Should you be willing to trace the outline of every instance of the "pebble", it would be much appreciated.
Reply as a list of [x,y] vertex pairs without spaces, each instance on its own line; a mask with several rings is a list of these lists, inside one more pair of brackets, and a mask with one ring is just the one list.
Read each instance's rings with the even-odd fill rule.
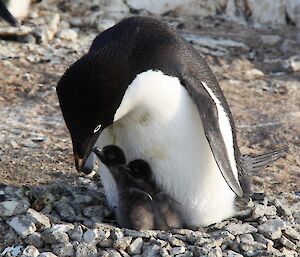
[[230,257],[242,257],[244,256],[240,254],[231,250],[229,250],[228,252],[227,250],[227,255],[225,256]]
[[263,44],[269,46],[275,46],[281,43],[282,42],[282,38],[280,36],[276,35],[261,35],[261,39]]
[[59,257],[51,252],[43,252],[39,254],[38,257]]
[[180,246],[178,247],[174,247],[170,250],[170,254],[172,255],[176,255],[184,253],[186,249],[185,248],[184,246]]
[[26,243],[30,245],[32,245],[38,248],[43,246],[44,244],[44,242],[42,238],[40,233],[36,232],[34,232],[28,236],[27,237],[25,240],[25,244]]
[[72,244],[70,243],[59,243],[61,244],[56,244],[52,245],[53,253],[59,256],[74,256],[74,249]]
[[125,236],[127,237],[123,237],[118,239],[114,242],[113,247],[118,250],[124,250],[131,244],[132,238],[133,237]]
[[159,246],[154,244],[152,245],[148,245],[144,244],[143,251],[143,252],[142,256],[144,257],[148,257],[159,256],[160,248]]
[[295,72],[300,71],[300,56],[298,55],[294,55],[296,56],[293,56],[283,62],[282,66],[284,70]]
[[65,40],[72,41],[76,40],[78,38],[78,34],[74,29],[66,28],[64,29],[63,29],[59,31],[58,30],[57,37],[58,37]]
[[28,220],[26,216],[15,216],[17,217],[13,217],[8,223],[17,233],[21,238],[25,238],[29,235],[36,231],[36,227],[34,223],[32,221]]
[[142,238],[137,238],[135,239],[134,239],[132,243],[128,246],[128,253],[132,255],[141,254],[142,252],[142,248],[144,243]]
[[80,242],[76,242],[74,243],[75,253],[74,257],[84,257],[88,256],[90,257],[97,256],[97,250],[95,246],[96,245],[86,243],[84,242],[78,243]]
[[103,206],[95,205],[96,206],[92,206],[86,207],[83,211],[83,215],[88,218],[97,217],[103,217]]
[[75,224],[74,228],[69,231],[68,234],[71,240],[75,241],[79,241],[79,243],[82,239],[83,235],[83,231],[82,227],[78,224]]
[[229,223],[229,224],[225,226],[225,229],[229,232],[234,235],[239,235],[243,234],[256,232],[258,230],[253,226],[251,225],[246,223],[244,224]]
[[68,222],[72,222],[76,220],[75,215],[76,217],[76,214],[74,210],[69,204],[60,202],[58,204],[57,202],[54,206],[55,209],[63,220]]
[[99,32],[101,32],[108,29],[116,24],[115,21],[108,19],[102,19],[98,21],[96,26],[97,26],[98,33]]
[[255,219],[265,216],[275,216],[276,214],[276,207],[272,205],[273,206],[268,206],[260,204],[259,204],[255,206],[254,206],[252,214],[252,218]]
[[290,227],[288,227],[284,230],[283,234],[284,232],[284,235],[293,240],[300,241],[300,233],[298,232],[294,229]]
[[49,228],[51,226],[49,218],[45,215],[36,211],[36,210],[29,208],[27,211],[27,216],[36,226],[39,229]]
[[42,238],[46,243],[51,244],[63,243],[67,243],[69,240],[68,234],[67,233],[62,231],[58,229],[56,229],[52,227],[52,228],[47,229],[42,232]]
[[20,201],[16,200],[8,200],[6,201],[0,202],[0,217],[10,217],[14,215],[17,215],[22,214],[26,212],[30,205],[28,201],[24,200]]
[[89,243],[91,243],[95,241],[97,237],[97,235],[96,231],[92,229],[88,229],[88,230],[84,232],[83,237],[84,242]]
[[283,245],[288,248],[292,250],[296,250],[297,248],[297,246],[290,240],[284,236],[282,235],[279,240],[282,244]]
[[38,249],[35,247],[31,245],[28,245],[23,251],[21,257],[36,257],[40,254]]
[[[295,252],[300,246],[300,236],[299,232],[300,226],[293,222],[292,216],[287,216],[290,211],[295,215],[291,208],[286,207],[284,213],[279,211],[280,202],[263,194],[254,195],[252,203],[248,205],[244,215],[238,215],[234,218],[198,230],[184,229],[176,229],[168,231],[157,231],[153,230],[139,231],[119,228],[109,224],[93,222],[100,219],[111,219],[111,216],[106,216],[102,213],[108,209],[102,204],[97,205],[98,200],[88,193],[91,200],[87,202],[83,201],[70,203],[75,195],[81,195],[83,200],[86,196],[77,189],[69,195],[62,189],[54,189],[40,195],[52,194],[51,203],[40,200],[42,196],[29,197],[36,205],[31,204],[31,207],[22,214],[12,216],[7,220],[7,224],[14,219],[19,220],[24,219],[37,230],[28,231],[23,242],[27,244],[19,249],[21,254],[27,245],[34,247],[45,256],[120,256],[124,257],[131,256],[139,257],[148,256],[176,256],[180,257],[199,256],[267,256],[271,253],[275,256],[296,256]],[[19,201],[25,197],[23,190],[0,188],[0,194],[5,201]],[[66,204],[76,211],[72,212],[76,223],[66,222],[66,218],[58,209],[65,209]],[[10,224],[6,226],[11,229],[3,233],[0,225],[0,231],[9,241],[22,238],[15,233]],[[45,206],[51,206],[55,206],[47,211],[47,216],[40,211],[45,211]],[[89,227],[84,226],[85,222],[89,222]],[[42,204],[36,204],[38,199]],[[49,249],[48,253],[42,252]],[[87,187],[91,183],[85,183]],[[41,210],[38,212],[34,207]]]
[[278,219],[271,219],[273,220],[268,220],[264,223],[259,226],[258,229],[260,233],[261,233],[268,238],[272,240],[273,240],[277,239],[281,237],[282,233],[281,231],[285,228],[285,224],[282,220]]

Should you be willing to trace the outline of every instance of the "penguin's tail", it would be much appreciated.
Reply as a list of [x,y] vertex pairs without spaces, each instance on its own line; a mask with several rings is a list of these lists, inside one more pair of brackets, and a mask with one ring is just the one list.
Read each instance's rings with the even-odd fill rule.
[[19,23],[11,14],[2,0],[0,0],[0,17],[1,17],[12,26],[16,27],[19,26]]
[[263,169],[268,165],[271,163],[272,163],[280,158],[285,157],[288,151],[288,146],[285,147],[280,149],[277,149],[271,152],[266,153],[256,156],[251,156],[245,155],[242,157],[245,167],[248,172],[257,172]]
[[243,155],[241,159],[242,165],[243,168],[239,174],[239,179],[241,186],[243,190],[243,196],[247,199],[252,195],[251,184],[251,176],[262,170],[268,165],[272,163],[280,158],[285,157],[288,151],[288,146],[285,147],[280,149],[277,149],[271,152],[266,153],[256,156]]

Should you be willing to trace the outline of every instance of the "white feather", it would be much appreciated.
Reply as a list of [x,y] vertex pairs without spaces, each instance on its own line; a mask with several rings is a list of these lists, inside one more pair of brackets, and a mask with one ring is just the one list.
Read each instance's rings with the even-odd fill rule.
[[222,136],[227,150],[231,169],[238,183],[239,183],[238,177],[238,173],[234,153],[233,138],[232,129],[229,118],[226,113],[219,99],[214,95],[213,91],[209,88],[205,82],[201,82],[204,87],[209,94],[211,98],[212,98],[216,105],[218,113],[218,121],[221,133]]
[[28,16],[28,13],[31,0],[10,0],[8,3],[8,9],[13,16],[19,19],[22,19]]
[[[221,174],[216,163],[203,130],[202,124],[196,107],[188,93],[177,78],[165,75],[159,71],[149,70],[138,75],[127,89],[120,106],[116,113],[114,124],[104,130],[97,142],[99,146],[114,144],[119,145],[124,151],[128,161],[141,158],[149,162],[153,170],[156,183],[179,203],[177,207],[188,225],[207,225],[220,221],[233,215],[235,195],[228,186]],[[117,206],[118,199],[116,185],[112,177],[102,164],[99,171],[110,205]]]

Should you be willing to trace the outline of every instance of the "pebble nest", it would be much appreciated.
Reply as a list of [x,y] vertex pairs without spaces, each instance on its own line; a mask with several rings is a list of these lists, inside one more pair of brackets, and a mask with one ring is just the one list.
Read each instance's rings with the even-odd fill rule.
[[296,194],[294,203],[287,203],[282,199],[267,196],[262,193],[254,193],[250,200],[244,201],[242,210],[237,212],[235,217],[210,226],[191,229],[175,229],[167,231],[150,230],[144,231],[137,231],[117,227],[113,212],[106,204],[103,189],[93,177],[78,177],[76,182],[72,184],[62,184],[56,183],[46,186],[33,188],[17,187],[2,185],[0,189],[0,238],[2,238],[0,246],[1,256],[75,256],[79,257],[88,256],[176,256],[180,257],[197,256],[228,256],[232,257],[247,256],[297,256],[300,252],[300,217],[299,198]]

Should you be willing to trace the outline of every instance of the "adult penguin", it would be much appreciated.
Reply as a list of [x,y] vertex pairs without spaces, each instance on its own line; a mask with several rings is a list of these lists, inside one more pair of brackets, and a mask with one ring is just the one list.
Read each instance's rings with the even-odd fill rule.
[[[129,161],[136,159],[144,159],[152,166],[155,183],[178,203],[178,208],[186,224],[191,226],[208,225],[234,215],[235,195],[242,197],[248,189],[244,176],[247,168],[257,168],[279,156],[282,152],[277,152],[244,161],[237,146],[235,126],[228,105],[215,77],[205,61],[193,47],[169,25],[157,19],[142,17],[130,17],[98,35],[94,40],[88,53],[73,64],[64,74],[58,84],[57,91],[62,112],[72,139],[76,169],[88,173],[93,169],[93,155],[90,151],[95,144],[100,147],[110,144],[118,145],[124,150]],[[109,204],[115,207],[119,201],[115,182],[109,171],[102,165],[99,170]]]

